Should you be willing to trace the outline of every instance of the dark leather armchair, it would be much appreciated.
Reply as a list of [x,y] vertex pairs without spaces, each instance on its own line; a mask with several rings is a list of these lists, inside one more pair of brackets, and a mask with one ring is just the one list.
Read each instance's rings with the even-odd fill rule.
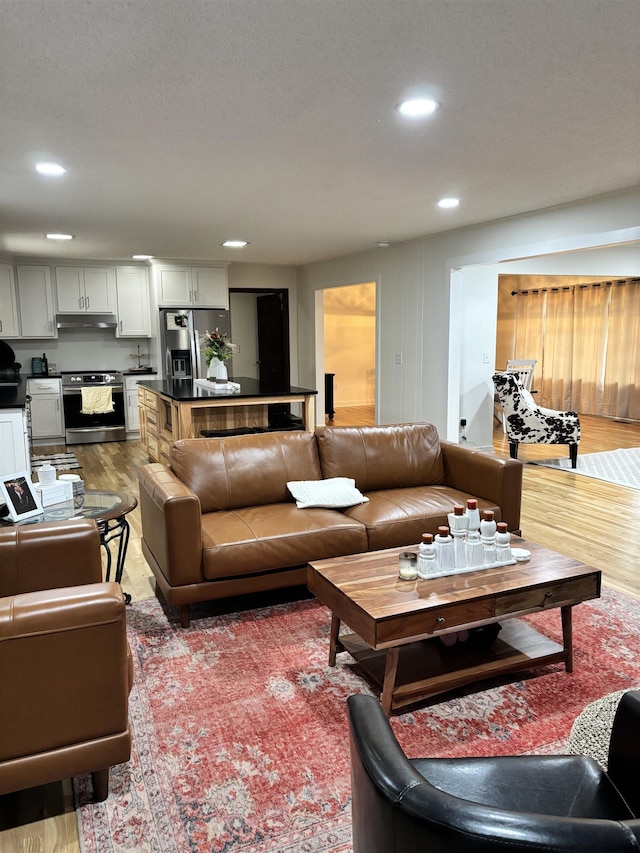
[[86,773],[92,773],[95,800],[104,800],[108,793],[109,767],[129,760],[131,740],[128,718],[128,697],[132,682],[132,669],[126,635],[124,598],[119,585],[114,583],[91,583],[78,586],[0,597],[0,795]]
[[640,850],[640,786],[637,779],[640,766],[640,691],[625,693],[617,711],[610,742],[608,773],[593,760],[583,756],[529,756],[445,759],[408,759],[402,751],[378,702],[371,696],[355,695],[348,698],[352,770],[353,853],[490,853],[494,851],[529,853],[617,853]]

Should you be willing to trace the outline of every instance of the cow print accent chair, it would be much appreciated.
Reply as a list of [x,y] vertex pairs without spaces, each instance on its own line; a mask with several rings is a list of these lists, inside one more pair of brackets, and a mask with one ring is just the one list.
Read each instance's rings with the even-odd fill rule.
[[531,393],[523,388],[514,374],[505,372],[496,372],[493,377],[494,386],[502,408],[511,458],[517,459],[519,444],[568,444],[572,468],[576,468],[578,445],[580,438],[580,422],[578,413],[570,411],[557,411],[537,406]]

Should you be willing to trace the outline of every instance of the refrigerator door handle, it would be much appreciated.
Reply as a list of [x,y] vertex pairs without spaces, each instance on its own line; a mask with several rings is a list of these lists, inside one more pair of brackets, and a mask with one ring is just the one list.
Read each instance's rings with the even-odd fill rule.
[[202,364],[202,353],[200,343],[200,338],[201,336],[198,330],[194,328],[193,331],[193,341],[194,355],[195,371],[192,371],[193,374],[193,378],[204,378],[201,370]]

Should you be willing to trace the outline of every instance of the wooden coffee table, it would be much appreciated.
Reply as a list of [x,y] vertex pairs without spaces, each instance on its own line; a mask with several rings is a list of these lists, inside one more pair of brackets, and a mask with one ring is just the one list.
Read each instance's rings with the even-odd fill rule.
[[[407,547],[310,562],[308,569],[308,589],[332,611],[329,664],[335,666],[337,653],[347,651],[382,688],[381,703],[386,715],[395,709],[479,680],[560,662],[565,664],[566,672],[572,672],[572,608],[577,604],[600,596],[601,571],[539,545],[515,538],[513,545],[531,550],[530,562],[425,580],[407,581],[398,579],[398,554]],[[431,641],[439,636],[497,622],[502,625],[498,638],[489,648],[471,641],[450,646]],[[560,608],[563,645],[544,637],[516,616]],[[339,634],[342,621],[355,633]]]

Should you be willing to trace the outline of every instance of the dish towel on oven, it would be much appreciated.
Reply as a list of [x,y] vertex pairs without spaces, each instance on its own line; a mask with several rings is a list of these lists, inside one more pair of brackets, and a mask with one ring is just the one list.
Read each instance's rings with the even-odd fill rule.
[[89,388],[81,388],[82,402],[81,414],[103,414],[113,412],[114,406],[111,387],[91,387]]

